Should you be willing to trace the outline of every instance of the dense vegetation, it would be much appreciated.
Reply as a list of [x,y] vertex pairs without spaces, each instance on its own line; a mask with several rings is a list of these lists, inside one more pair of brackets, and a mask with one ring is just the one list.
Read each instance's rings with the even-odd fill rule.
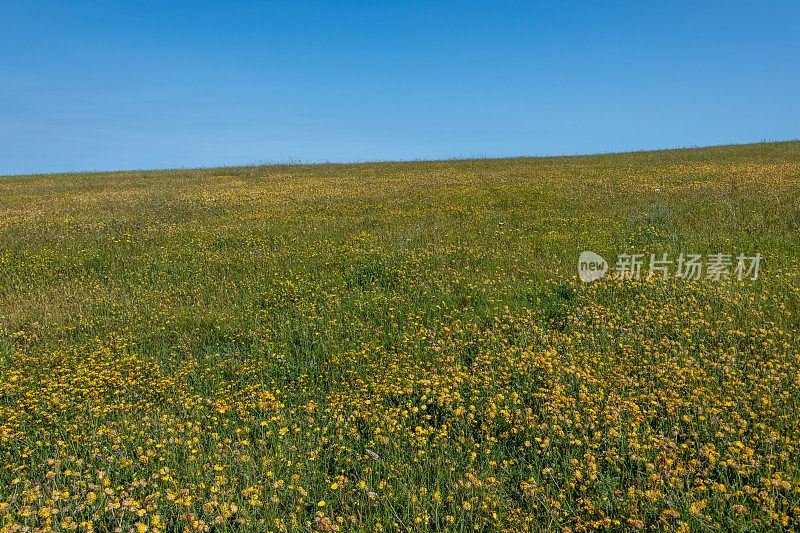
[[[3,531],[62,530],[127,531],[356,531],[664,529],[756,531],[800,527],[800,423],[797,410],[800,358],[800,142],[791,142],[577,157],[331,165],[288,165],[190,170],[1,177],[0,186],[0,520]],[[598,252],[612,264],[619,253],[763,255],[759,279],[614,279],[613,273],[589,285],[577,280],[577,256],[583,249]]]

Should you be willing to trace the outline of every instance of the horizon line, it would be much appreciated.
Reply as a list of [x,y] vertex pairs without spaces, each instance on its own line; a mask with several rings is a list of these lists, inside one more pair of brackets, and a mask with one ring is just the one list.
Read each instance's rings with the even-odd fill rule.
[[619,151],[529,155],[483,156],[467,157],[457,156],[429,159],[420,158],[414,159],[394,159],[339,162],[323,161],[308,161],[296,160],[290,157],[288,161],[279,161],[259,162],[240,164],[229,164],[188,167],[137,168],[110,170],[71,170],[55,172],[36,172],[17,174],[0,174],[0,178],[51,176],[61,176],[77,174],[114,174],[140,172],[185,171],[257,167],[298,166],[317,166],[385,164],[400,163],[431,163],[465,161],[512,160],[513,159],[551,159],[619,155],[672,151],[704,149],[743,146],[763,144],[772,144],[800,142],[800,136],[788,139],[776,140],[770,139],[748,142],[737,142],[707,145],[680,146],[667,148],[641,148]]

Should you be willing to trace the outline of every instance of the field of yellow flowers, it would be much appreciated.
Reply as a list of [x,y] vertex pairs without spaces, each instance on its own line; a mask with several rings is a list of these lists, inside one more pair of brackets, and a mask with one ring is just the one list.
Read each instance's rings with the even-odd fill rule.
[[[734,531],[800,530],[800,317],[800,142],[789,142],[581,157],[330,165],[298,165],[0,178],[0,526],[3,532],[64,531],[593,531],[597,530]],[[612,262],[618,254],[762,254],[758,279],[616,279],[611,274],[588,285],[577,278],[577,257],[590,249]]]

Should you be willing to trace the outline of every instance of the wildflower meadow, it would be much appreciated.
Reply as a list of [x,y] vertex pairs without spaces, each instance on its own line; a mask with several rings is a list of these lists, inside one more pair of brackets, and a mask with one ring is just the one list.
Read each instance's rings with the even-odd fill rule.
[[[3,532],[352,531],[800,531],[800,331],[800,141],[590,156],[354,164],[286,165],[207,169],[0,177],[0,526]],[[715,276],[647,276],[651,256],[671,258],[723,254],[731,258]],[[609,272],[590,283],[578,278],[578,256],[586,250],[608,260]],[[642,275],[615,276],[615,258],[641,255]],[[735,276],[738,255],[760,258],[758,275]]]

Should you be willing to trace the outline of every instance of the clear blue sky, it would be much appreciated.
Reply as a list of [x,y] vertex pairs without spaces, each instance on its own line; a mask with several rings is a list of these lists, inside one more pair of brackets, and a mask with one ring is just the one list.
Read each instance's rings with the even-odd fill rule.
[[796,2],[578,2],[574,3],[434,2],[148,2],[4,1],[0,10],[0,174],[67,171],[186,167],[280,161],[354,161],[584,153],[800,138],[800,4]]

